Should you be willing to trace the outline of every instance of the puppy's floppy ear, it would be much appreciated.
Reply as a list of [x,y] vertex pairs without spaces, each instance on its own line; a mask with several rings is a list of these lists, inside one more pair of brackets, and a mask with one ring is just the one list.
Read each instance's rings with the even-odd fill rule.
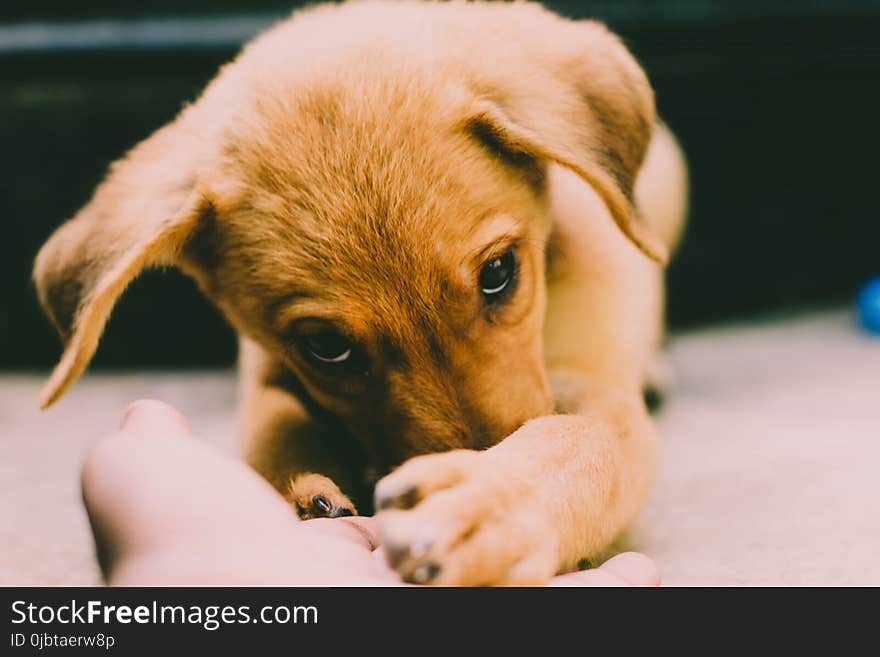
[[512,151],[555,162],[573,170],[599,193],[619,227],[646,255],[664,265],[668,257],[667,247],[640,218],[634,200],[635,179],[648,147],[656,120],[653,91],[643,71],[621,42],[602,25],[592,21],[575,22],[557,19],[550,31],[539,30],[518,34],[519,48],[506,48],[499,62],[487,57],[488,62],[474,68],[471,84],[478,97],[470,118],[470,127]]
[[50,406],[82,372],[95,352],[101,334],[115,302],[129,282],[145,267],[175,264],[181,248],[204,214],[210,211],[210,202],[200,185],[198,140],[188,128],[185,111],[175,122],[159,130],[114,164],[105,180],[96,190],[90,202],[54,233],[37,255],[33,275],[40,302],[58,330],[64,344],[64,353],[42,392],[41,407]]

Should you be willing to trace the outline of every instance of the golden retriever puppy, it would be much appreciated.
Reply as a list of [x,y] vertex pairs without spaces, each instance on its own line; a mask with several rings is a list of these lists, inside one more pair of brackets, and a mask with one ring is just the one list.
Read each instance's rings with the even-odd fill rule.
[[617,37],[596,22],[566,20],[532,3],[366,2],[316,7],[296,14],[251,42],[179,116],[116,162],[88,205],[54,234],[37,257],[34,275],[41,302],[62,336],[65,351],[44,390],[43,405],[51,405],[80,374],[91,359],[112,308],[127,284],[145,267],[176,265],[192,277],[241,335],[241,426],[245,458],[283,493],[303,518],[368,512],[373,491],[388,561],[410,582],[462,585],[537,584],[601,552],[634,517],[649,491],[655,466],[656,436],[641,394],[662,339],[663,265],[676,240],[685,214],[686,170],[673,136],[656,121],[653,92],[642,70]]

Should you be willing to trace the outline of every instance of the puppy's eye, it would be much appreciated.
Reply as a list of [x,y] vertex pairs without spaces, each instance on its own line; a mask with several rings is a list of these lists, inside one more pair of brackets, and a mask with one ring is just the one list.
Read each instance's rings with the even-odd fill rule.
[[338,333],[330,332],[325,332],[307,335],[302,338],[302,346],[309,356],[322,363],[342,363],[348,361],[352,354],[352,346],[348,339]]
[[480,272],[478,281],[482,294],[488,303],[496,302],[508,294],[512,290],[516,269],[516,261],[512,250],[485,263]]

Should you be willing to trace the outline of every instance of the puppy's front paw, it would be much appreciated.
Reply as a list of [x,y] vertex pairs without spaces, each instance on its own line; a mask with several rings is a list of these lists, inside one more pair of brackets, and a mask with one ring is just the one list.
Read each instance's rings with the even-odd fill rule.
[[330,518],[357,515],[357,511],[354,505],[345,494],[341,492],[334,482],[325,476],[313,473],[304,473],[291,478],[288,487],[287,498],[300,518],[304,520],[315,518]]
[[544,584],[555,574],[558,564],[558,541],[545,513],[529,494],[527,485],[539,486],[541,482],[522,482],[508,474],[485,454],[467,450],[415,457],[380,481],[375,491],[381,538],[389,563],[407,582],[458,586],[471,585],[498,585],[519,586]]

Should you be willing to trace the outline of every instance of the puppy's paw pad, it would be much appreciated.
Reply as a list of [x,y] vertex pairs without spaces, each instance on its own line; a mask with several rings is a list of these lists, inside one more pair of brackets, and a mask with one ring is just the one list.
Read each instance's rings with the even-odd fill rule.
[[357,515],[357,509],[347,496],[343,494],[333,481],[322,475],[311,473],[303,473],[291,479],[288,486],[287,498],[299,517],[304,520],[315,518],[333,518]]

